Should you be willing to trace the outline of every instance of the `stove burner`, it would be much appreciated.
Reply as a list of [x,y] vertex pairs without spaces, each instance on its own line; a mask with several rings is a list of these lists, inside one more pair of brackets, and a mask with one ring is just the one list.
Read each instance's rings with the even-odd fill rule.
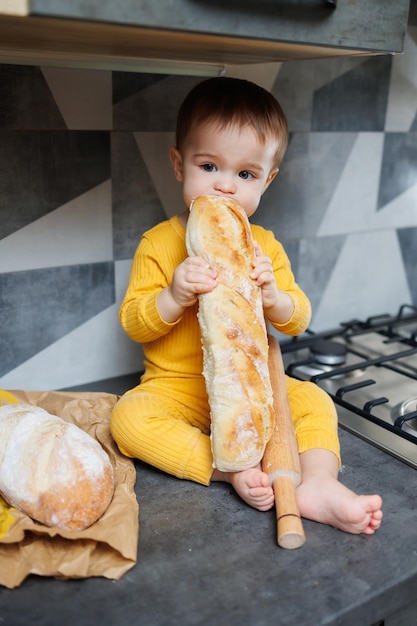
[[313,355],[316,362],[325,365],[341,365],[345,363],[346,359],[347,350],[346,346],[335,341],[323,339],[318,339],[311,345],[310,350]]

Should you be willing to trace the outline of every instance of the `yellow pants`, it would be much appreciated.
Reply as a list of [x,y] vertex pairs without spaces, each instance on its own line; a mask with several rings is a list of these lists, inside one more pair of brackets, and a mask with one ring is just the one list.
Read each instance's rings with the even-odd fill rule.
[[[210,432],[209,409],[203,379],[170,379],[148,381],[128,391],[116,404],[111,419],[111,433],[121,452],[127,456],[134,457],[170,474],[206,485],[210,483],[213,467],[213,461],[209,436]],[[313,383],[299,381],[287,376],[286,381],[299,453],[315,448],[327,449],[335,454],[340,461],[340,450],[337,429],[337,414],[331,398]]]

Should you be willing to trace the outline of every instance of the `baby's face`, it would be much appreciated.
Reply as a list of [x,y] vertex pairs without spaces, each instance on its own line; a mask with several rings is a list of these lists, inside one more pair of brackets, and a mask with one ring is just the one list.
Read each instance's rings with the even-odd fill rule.
[[177,179],[183,183],[183,193],[185,202],[188,208],[193,198],[200,195],[213,195],[231,197],[241,205],[249,217],[254,213],[258,206],[262,195],[279,170],[273,165],[277,146],[275,140],[270,140],[263,145],[250,127],[240,129],[237,125],[220,129],[216,123],[210,122],[190,133],[181,155],[175,148],[171,152],[171,159]]

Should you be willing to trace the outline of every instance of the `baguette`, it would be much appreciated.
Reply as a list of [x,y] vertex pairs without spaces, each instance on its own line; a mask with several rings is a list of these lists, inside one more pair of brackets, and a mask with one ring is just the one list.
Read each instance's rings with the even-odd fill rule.
[[268,342],[260,288],[250,277],[252,262],[255,257],[254,245],[247,216],[238,203],[231,199],[214,196],[201,196],[194,199],[191,205],[186,234],[186,243],[188,254],[204,258],[217,273],[218,284],[212,292],[199,295],[198,319],[201,331],[203,355],[203,372],[209,401],[211,417],[211,443],[214,467],[221,471],[239,471],[259,465],[272,431],[273,401],[268,365]]
[[114,487],[113,469],[107,454],[96,440],[78,427],[38,407],[26,404],[11,404],[0,407],[0,492],[8,503],[35,520],[49,526],[54,526],[65,531],[80,531],[90,526],[102,516],[112,499]]

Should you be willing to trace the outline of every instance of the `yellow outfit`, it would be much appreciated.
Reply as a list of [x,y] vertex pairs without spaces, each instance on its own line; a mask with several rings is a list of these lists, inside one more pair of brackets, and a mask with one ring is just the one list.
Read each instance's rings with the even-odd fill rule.
[[[145,371],[138,386],[128,391],[116,404],[111,418],[111,432],[122,453],[131,457],[136,457],[170,474],[208,485],[213,471],[210,441],[210,415],[204,380],[202,375],[203,363],[200,331],[197,319],[197,305],[186,308],[181,318],[171,325],[161,318],[157,305],[157,298],[160,291],[171,284],[175,268],[186,258],[185,229],[177,216],[156,226],[143,235],[134,257],[128,286],[120,311],[120,320],[123,328],[133,340],[143,343],[145,358]],[[332,451],[340,459],[336,411],[330,397],[313,383],[303,382],[287,377],[287,385],[299,452],[314,448],[322,448]],[[273,324],[276,329],[288,335],[297,335],[307,328],[311,314],[310,303],[295,281],[284,249],[271,232],[251,224],[252,234],[264,253],[271,258],[278,287],[288,293],[294,302],[294,312],[286,324]]]

